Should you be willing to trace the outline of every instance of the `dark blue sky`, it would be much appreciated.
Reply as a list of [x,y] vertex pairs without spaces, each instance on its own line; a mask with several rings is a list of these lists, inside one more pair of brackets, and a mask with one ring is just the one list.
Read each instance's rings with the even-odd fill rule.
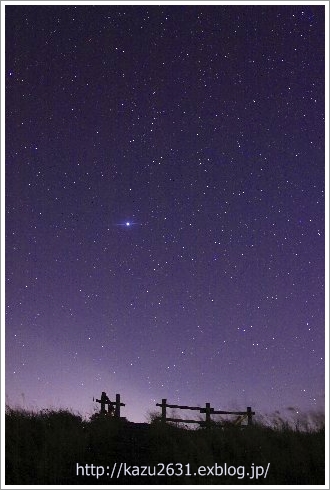
[[294,406],[301,412],[324,407],[324,5],[211,5],[80,6],[76,5],[6,5],[6,393],[8,403],[41,408],[64,406],[84,413],[93,412],[92,398],[106,391],[111,399],[119,392],[126,406],[122,413],[132,420],[140,420],[162,400],[191,405],[210,403],[216,409],[244,409],[249,404],[258,414]]

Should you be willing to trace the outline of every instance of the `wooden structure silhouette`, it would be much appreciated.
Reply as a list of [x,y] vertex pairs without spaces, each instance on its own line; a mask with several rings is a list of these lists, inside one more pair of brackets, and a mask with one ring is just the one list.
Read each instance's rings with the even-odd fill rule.
[[[220,414],[237,415],[239,416],[232,425],[240,426],[243,420],[247,419],[247,425],[250,426],[252,425],[252,416],[256,414],[252,411],[251,407],[247,407],[247,410],[244,412],[228,411],[224,411],[216,410],[210,406],[210,402],[205,404],[205,408],[197,407],[186,406],[167,404],[167,399],[162,399],[162,404],[157,403],[156,406],[160,406],[162,411],[161,416],[161,420],[163,423],[170,422],[195,423],[209,428],[212,424],[211,415]],[[187,410],[191,410],[198,411],[201,413],[205,413],[205,421],[200,421],[192,419],[182,419],[168,418],[166,415],[166,408],[175,408]]]
[[[120,408],[121,406],[125,406],[125,404],[120,401],[120,394],[116,394],[116,401],[114,402],[110,400],[106,394],[106,392],[102,392],[101,397],[100,399],[95,399],[96,402],[101,404],[100,413],[100,414],[113,416],[117,418],[120,418]],[[107,405],[108,409],[107,411],[106,407]]]

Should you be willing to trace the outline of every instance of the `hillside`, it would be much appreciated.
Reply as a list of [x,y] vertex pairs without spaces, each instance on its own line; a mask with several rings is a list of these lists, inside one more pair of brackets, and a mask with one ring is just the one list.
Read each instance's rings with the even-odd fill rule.
[[[66,411],[44,411],[35,413],[6,409],[6,484],[17,485],[48,485],[147,484],[152,485],[169,484],[209,484],[311,485],[324,484],[324,429],[309,431],[293,430],[284,424],[281,428],[258,426],[241,429],[235,427],[190,430],[156,422],[149,424],[135,424],[122,419],[99,417],[85,422],[81,417]],[[124,475],[124,466],[119,463],[126,463],[126,475]],[[113,478],[110,477],[116,462]],[[141,468],[148,465],[149,470]],[[120,467],[120,476],[116,477]]]

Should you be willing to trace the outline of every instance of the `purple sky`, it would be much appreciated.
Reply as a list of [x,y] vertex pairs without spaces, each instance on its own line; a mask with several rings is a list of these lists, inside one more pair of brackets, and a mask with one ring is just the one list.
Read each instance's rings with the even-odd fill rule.
[[105,390],[112,400],[118,392],[126,404],[121,414],[141,422],[163,397],[173,404],[204,405],[207,401],[216,409],[244,409],[249,405],[259,414],[294,406],[303,412],[324,407],[324,5],[223,6],[219,5],[75,6],[62,5],[6,5],[6,394],[9,404],[36,408],[69,407],[83,414],[94,412],[92,399]]

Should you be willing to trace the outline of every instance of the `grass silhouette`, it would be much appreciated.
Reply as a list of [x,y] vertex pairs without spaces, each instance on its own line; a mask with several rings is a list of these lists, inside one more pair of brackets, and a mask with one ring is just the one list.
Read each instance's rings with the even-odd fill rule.
[[[168,424],[164,425],[155,417],[151,417],[151,424],[135,424],[124,419],[102,416],[94,416],[87,421],[67,410],[45,410],[33,412],[6,407],[6,485],[68,485],[123,484],[222,485],[228,484],[269,485],[324,485],[325,471],[325,431],[320,416],[316,414],[310,423],[311,418],[300,419],[300,424],[291,424],[277,414],[274,420],[262,420],[245,429],[224,425],[222,420],[209,429],[198,428],[194,429]],[[94,465],[108,467],[110,474],[113,464],[122,462],[132,466],[145,466],[160,468],[159,463],[189,465],[191,475],[131,476],[121,474],[118,479],[105,475],[99,478],[76,473],[76,466]],[[252,464],[266,467],[270,463],[267,478],[251,479],[247,476],[240,478],[236,476],[192,475],[201,466],[212,466],[216,463],[234,467],[244,466],[248,472]]]

